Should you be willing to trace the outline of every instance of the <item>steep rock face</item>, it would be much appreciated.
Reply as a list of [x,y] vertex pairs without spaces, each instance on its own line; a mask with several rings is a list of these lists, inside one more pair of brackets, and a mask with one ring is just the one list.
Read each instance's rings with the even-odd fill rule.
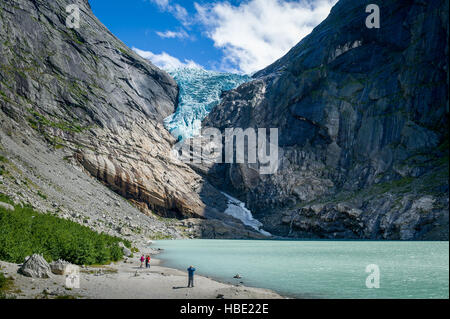
[[225,164],[203,169],[213,182],[225,179],[230,186],[228,190],[243,200],[262,222],[267,230],[280,235],[334,238],[388,238],[397,239],[434,238],[448,239],[448,41],[448,1],[441,0],[423,1],[384,1],[380,4],[381,29],[369,29],[365,27],[367,1],[341,0],[332,10],[328,18],[281,59],[254,75],[254,80],[224,94],[222,102],[206,118],[203,125],[223,129],[229,127],[279,128],[279,169],[275,175],[255,175],[255,167],[247,164]]
[[[2,125],[2,130],[9,130],[6,135],[14,135],[14,131],[34,129],[33,135],[43,137],[56,149],[63,148],[67,156],[75,159],[90,173],[122,196],[133,201],[144,210],[150,209],[164,216],[191,217],[219,216],[225,205],[225,198],[190,168],[171,156],[171,149],[175,141],[162,125],[162,119],[173,112],[177,101],[178,89],[174,80],[167,74],[135,54],[109,32],[93,15],[87,0],[26,1],[22,0],[5,0],[0,3],[0,105],[2,116],[7,116],[12,126]],[[77,4],[81,11],[80,29],[71,29],[66,26],[66,7],[70,4]],[[211,208],[213,204],[220,210]]]

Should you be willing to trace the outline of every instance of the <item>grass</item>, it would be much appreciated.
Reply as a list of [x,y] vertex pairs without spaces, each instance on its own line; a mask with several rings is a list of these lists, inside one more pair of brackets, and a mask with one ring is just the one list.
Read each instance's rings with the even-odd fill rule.
[[4,175],[7,172],[4,164],[5,164],[9,163],[8,159],[5,157],[1,155],[0,156],[0,175]]
[[[98,233],[75,222],[57,217],[49,214],[42,214],[25,205],[24,207],[16,205],[13,212],[0,207],[0,260],[17,263],[22,262],[25,257],[35,253],[42,254],[47,261],[62,259],[78,265],[104,264],[120,260],[123,255],[119,242],[123,242],[126,246],[131,247],[131,242],[102,233]],[[7,196],[0,194],[0,200],[12,204],[11,200]]]
[[407,176],[408,177],[403,177],[397,180],[375,184],[372,187],[373,193],[375,194],[379,194],[387,192],[391,190],[400,190],[406,192],[411,191],[411,184],[415,179],[416,178]]
[[14,205],[14,202],[7,196],[1,193],[0,194],[0,202],[8,203],[9,204]]
[[155,240],[161,240],[172,239],[172,236],[165,234],[161,232],[157,232],[153,233],[150,237],[149,235],[150,239]]
[[87,269],[83,269],[79,270],[83,273],[94,274],[101,272],[104,274],[111,274],[118,273],[118,271],[117,269],[104,266],[100,265],[96,265],[94,266],[90,266],[93,268]]
[[7,299],[7,293],[11,291],[13,289],[14,285],[14,279],[10,277],[6,277],[3,272],[0,272],[0,299]]
[[46,127],[51,127],[59,129],[66,132],[80,133],[87,129],[75,123],[71,123],[66,121],[61,121],[57,122],[49,120],[49,119],[32,109],[28,109],[28,111],[32,116],[27,119],[33,129],[38,129],[43,126]]
[[60,149],[66,146],[64,140],[57,136],[53,136],[43,129],[47,127],[55,128],[63,131],[67,133],[81,133],[86,130],[91,128],[92,126],[83,127],[76,122],[70,122],[61,120],[59,121],[53,121],[49,119],[43,115],[34,110],[30,108],[28,111],[32,116],[27,117],[28,122],[32,128],[38,131],[43,135],[47,142],[54,146],[55,149]]
[[132,58],[131,57],[128,51],[120,47],[116,48],[125,56],[128,58]]
[[47,196],[45,194],[41,193],[42,192],[38,190],[37,194],[39,194],[37,195],[41,197],[41,198],[45,200],[46,198],[47,200]]
[[76,81],[70,81],[72,82],[68,83],[67,87],[74,97],[80,102],[84,103],[88,102],[89,98],[88,99],[89,94],[86,90],[81,87]]
[[4,92],[0,90],[0,97],[5,101],[11,103],[11,101]]

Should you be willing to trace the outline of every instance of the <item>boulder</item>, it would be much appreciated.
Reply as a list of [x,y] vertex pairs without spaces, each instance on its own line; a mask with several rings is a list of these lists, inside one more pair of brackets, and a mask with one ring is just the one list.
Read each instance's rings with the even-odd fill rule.
[[25,261],[18,271],[21,274],[28,277],[37,278],[49,278],[51,273],[50,265],[47,262],[42,255],[37,254],[33,254],[27,261]]
[[123,253],[123,255],[127,257],[131,257],[132,255],[132,253],[130,249],[125,246],[121,241],[119,244],[119,245],[122,249]]
[[132,235],[132,231],[127,227],[117,227],[116,229],[121,235],[126,236],[130,236]]
[[53,274],[60,275],[64,275],[71,274],[77,271],[79,267],[61,259],[54,261],[50,264],[51,271]]
[[14,206],[11,205],[7,203],[1,202],[0,203],[0,207],[5,209],[8,210],[12,210],[12,211],[14,210]]

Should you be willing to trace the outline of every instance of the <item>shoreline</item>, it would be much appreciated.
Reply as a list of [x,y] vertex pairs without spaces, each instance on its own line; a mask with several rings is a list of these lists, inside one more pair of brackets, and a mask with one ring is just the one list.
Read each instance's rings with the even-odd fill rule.
[[[210,280],[224,285],[236,287],[240,287],[246,289],[250,289],[259,290],[272,293],[278,297],[274,299],[297,299],[297,297],[284,294],[278,292],[272,289],[254,286],[243,284],[234,284],[233,282],[213,276],[199,275],[195,275],[195,278],[200,277],[202,277]],[[175,267],[171,267],[163,265],[165,264],[164,260],[159,258],[152,258],[158,261],[159,265],[163,268],[169,269],[181,272],[185,273],[184,272],[184,271]]]
[[[227,286],[240,287],[250,289],[248,288],[253,289],[271,292],[272,293],[278,296],[276,299],[298,299],[294,296],[290,296],[285,294],[280,294],[280,293],[268,288],[259,287],[243,284],[233,284],[232,282],[228,282],[224,279],[218,278],[213,276],[199,275],[195,275],[195,278],[200,277],[202,277]],[[177,271],[182,272],[184,271],[175,267],[164,266],[164,260],[159,258],[152,258],[152,260],[157,260],[160,267]]]
[[[299,299],[296,296],[282,293],[269,288],[258,287],[244,284],[233,284],[233,282],[213,276],[199,275],[195,275],[196,277],[199,276],[209,279],[218,283],[226,285],[235,287],[239,287],[255,289],[259,290],[268,291],[278,296],[279,297],[275,299]],[[164,264],[165,262],[163,258],[152,258],[152,260],[157,260],[160,266],[165,268],[183,272],[183,270],[175,267],[165,266]],[[153,247],[152,249],[157,252],[151,254],[154,255],[158,255],[165,250],[164,249],[156,250]],[[151,245],[157,241],[153,241]],[[190,238],[186,240],[191,240]]]
[[0,260],[1,271],[7,276],[14,278],[12,287],[5,293],[9,298],[26,299],[168,299],[287,299],[272,290],[224,283],[206,276],[195,275],[195,286],[187,289],[187,272],[164,266],[161,259],[152,257],[149,269],[141,268],[139,258],[141,254],[155,256],[162,252],[152,248],[140,249],[140,253],[134,257],[125,259],[108,265],[80,267],[80,288],[65,288],[65,276],[52,274],[49,278],[30,278],[17,273],[21,265]]

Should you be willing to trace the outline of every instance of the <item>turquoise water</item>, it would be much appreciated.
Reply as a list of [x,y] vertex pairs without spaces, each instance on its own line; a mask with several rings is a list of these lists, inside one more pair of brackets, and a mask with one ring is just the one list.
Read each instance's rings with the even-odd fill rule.
[[[449,298],[449,242],[355,241],[281,241],[269,240],[265,241],[251,240],[168,240],[166,241],[157,241],[153,246],[165,249],[160,256],[166,266],[184,270],[191,264],[195,266],[198,274],[208,276],[225,282],[236,283],[243,281],[244,285],[271,289],[283,295],[301,298]],[[380,273],[380,288],[366,288],[366,267],[369,263],[378,265]],[[243,277],[239,280],[231,278],[237,273]]]
[[194,136],[200,132],[201,126],[201,122],[212,109],[220,100],[220,96],[223,91],[234,89],[241,84],[250,80],[250,76],[228,73],[223,73],[194,68],[179,68],[181,69],[167,70],[176,81],[179,87],[179,103],[176,112],[165,119],[164,122],[166,128],[172,135],[180,140]]

